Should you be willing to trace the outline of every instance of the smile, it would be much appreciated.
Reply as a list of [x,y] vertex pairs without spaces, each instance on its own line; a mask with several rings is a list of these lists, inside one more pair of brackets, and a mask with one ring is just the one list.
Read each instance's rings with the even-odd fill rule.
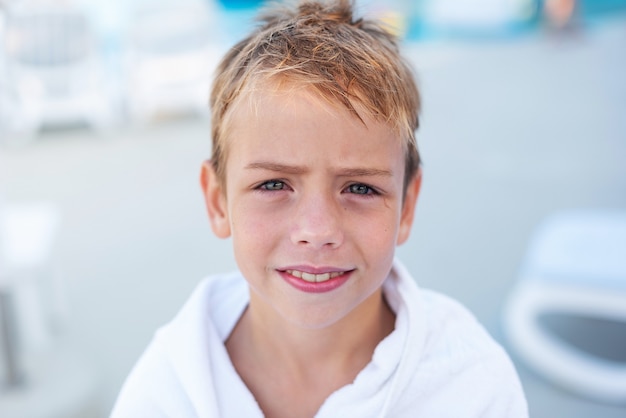
[[317,283],[324,282],[342,275],[346,273],[342,271],[338,272],[334,272],[319,274],[314,274],[296,270],[286,270],[287,273],[295,277],[311,283]]

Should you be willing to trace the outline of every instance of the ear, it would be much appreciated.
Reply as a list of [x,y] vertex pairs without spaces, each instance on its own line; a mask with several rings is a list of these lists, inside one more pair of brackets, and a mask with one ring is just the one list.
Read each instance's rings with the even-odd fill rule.
[[201,186],[204,194],[206,206],[212,230],[217,237],[222,238],[228,238],[231,234],[225,191],[210,161],[206,161],[202,164],[200,179]]
[[413,221],[417,199],[420,191],[422,178],[422,172],[420,167],[409,183],[404,198],[400,221],[397,241],[397,245],[403,244],[409,237]]

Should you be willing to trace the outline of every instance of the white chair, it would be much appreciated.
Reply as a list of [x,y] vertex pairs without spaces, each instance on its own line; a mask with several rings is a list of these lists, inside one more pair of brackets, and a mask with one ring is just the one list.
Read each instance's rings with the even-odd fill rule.
[[52,319],[59,314],[59,306],[54,306],[56,285],[46,282],[50,275],[50,264],[60,219],[59,211],[54,205],[38,203],[0,206],[0,416],[16,418],[89,417],[98,415],[96,396],[96,376],[92,367],[80,357],[72,345],[54,333],[51,326]]
[[[612,403],[626,403],[626,212],[612,211],[573,211],[553,216],[538,228],[531,241],[518,282],[512,290],[504,312],[504,330],[512,346],[522,359],[544,376],[561,386],[589,398]],[[608,349],[617,355],[611,358],[594,353],[586,347],[577,346],[546,325],[545,319],[554,315],[570,319],[572,323],[580,322],[610,323],[617,332],[603,340],[586,341],[592,345]],[[578,340],[584,340],[584,329],[578,332]]]
[[217,39],[216,16],[211,3],[197,0],[187,0],[175,2],[166,2],[154,0],[137,4],[129,14],[129,30],[127,34],[125,56],[125,69],[127,88],[127,106],[131,120],[140,124],[145,124],[164,116],[168,118],[173,116],[188,115],[204,116],[208,114],[207,100],[212,74],[222,52],[222,46]]
[[12,130],[30,140],[40,128],[47,125],[60,125],[86,123],[97,129],[105,129],[113,123],[113,112],[103,67],[103,57],[98,48],[91,23],[83,9],[61,2],[48,4],[24,1],[9,8],[6,14],[5,36],[0,40],[5,51],[8,84],[11,88],[15,103],[12,115],[13,125]]

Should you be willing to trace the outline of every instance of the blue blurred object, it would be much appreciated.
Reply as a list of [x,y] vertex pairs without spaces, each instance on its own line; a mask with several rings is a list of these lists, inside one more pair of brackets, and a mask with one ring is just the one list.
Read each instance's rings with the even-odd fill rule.
[[259,8],[264,1],[254,2],[245,2],[235,2],[228,4],[217,2],[217,8],[220,14],[218,23],[217,23],[221,37],[225,44],[229,47],[247,36],[251,31],[255,23],[255,19]]
[[579,0],[578,3],[579,12],[586,17],[599,17],[611,15],[618,13],[622,13],[626,12],[626,0]]
[[472,38],[509,36],[533,28],[536,24],[539,13],[539,6],[537,0],[480,0],[469,2],[461,0],[422,0],[414,4],[409,31],[407,37],[411,39],[419,39],[441,37]]
[[252,9],[256,9],[264,3],[264,0],[220,0],[216,2],[221,5],[225,10],[231,10]]
[[[419,0],[415,2],[406,1],[411,5],[409,9],[409,26],[406,38],[413,40],[419,40],[433,38],[468,38],[473,39],[507,37],[527,33],[540,27],[547,18],[545,7],[548,0],[478,0],[470,2],[462,0]],[[574,4],[574,14],[570,17],[578,23],[583,23],[603,19],[626,12],[626,0],[571,0]]]

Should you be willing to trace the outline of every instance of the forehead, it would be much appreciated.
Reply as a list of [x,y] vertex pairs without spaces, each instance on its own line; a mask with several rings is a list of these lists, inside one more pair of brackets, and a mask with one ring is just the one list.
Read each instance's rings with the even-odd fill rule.
[[[354,95],[350,101],[351,110],[337,98],[328,93],[309,84],[304,80],[291,80],[286,77],[274,77],[270,80],[259,78],[248,82],[231,105],[222,122],[222,128],[223,137],[227,143],[237,139],[236,131],[252,123],[263,123],[269,117],[274,120],[284,118],[301,124],[306,123],[316,124],[331,121],[340,121],[345,128],[362,129],[395,130],[390,124],[377,120],[374,115],[359,103],[358,95]],[[300,129],[307,129],[304,125]]]
[[[339,121],[348,126],[358,125],[359,121],[358,117],[349,113],[340,103],[329,100],[313,89],[289,86],[291,87],[278,89],[270,88],[255,89],[242,95],[241,99],[234,105],[231,121],[233,130],[237,130],[247,124],[254,123],[265,126],[270,119],[277,129],[284,128],[276,123],[286,124],[295,123],[300,124],[301,129],[307,129],[306,123],[314,125],[326,121]],[[270,129],[274,126],[270,124],[266,127]]]
[[[338,100],[333,100],[319,90],[303,82],[293,81],[283,77],[275,77],[269,80],[259,79],[248,82],[243,88],[231,107],[231,111],[228,120],[237,120],[240,115],[256,117],[265,111],[272,112],[289,112],[292,102],[305,100],[316,109],[325,109],[331,114],[344,107]],[[274,106],[268,109],[267,105]]]
[[363,112],[357,116],[339,103],[331,103],[311,88],[277,89],[256,89],[246,94],[233,108],[228,133],[225,137],[228,149],[226,157],[228,170],[247,161],[279,161],[304,167],[341,166],[362,167],[398,165],[402,167],[402,142],[391,127]]

